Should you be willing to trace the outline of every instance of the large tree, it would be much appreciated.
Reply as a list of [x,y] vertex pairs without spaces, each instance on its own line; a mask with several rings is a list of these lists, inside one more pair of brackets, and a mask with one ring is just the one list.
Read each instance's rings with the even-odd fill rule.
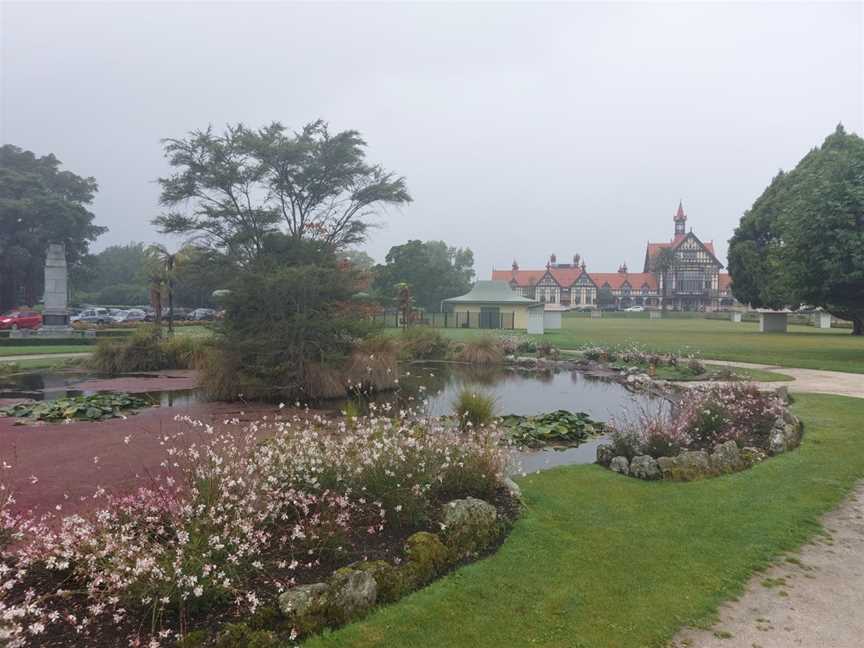
[[65,243],[68,264],[73,268],[87,252],[89,244],[107,229],[93,224],[94,214],[87,209],[97,190],[96,180],[90,176],[86,178],[61,169],[61,162],[52,154],[41,157],[13,145],[0,146],[0,278],[0,312],[23,304],[34,305],[43,293],[45,253],[50,242]]
[[[267,235],[280,229],[294,239],[319,241],[335,249],[363,241],[373,218],[387,205],[401,205],[411,201],[404,179],[365,160],[366,143],[357,131],[349,130],[331,134],[326,123],[320,120],[306,125],[300,132],[290,133],[278,121],[255,131],[241,124],[231,125],[220,136],[210,128],[193,132],[186,138],[164,140],[164,152],[175,173],[159,180],[162,189],[161,203],[171,210],[155,219],[162,232],[192,234],[204,238],[210,246],[223,250],[242,263],[248,263],[261,253]],[[189,211],[176,211],[188,205]]]
[[85,256],[70,274],[70,283],[73,290],[73,301],[115,305],[138,305],[147,303],[147,284],[143,271],[146,255],[145,244],[132,242],[125,245],[114,245],[106,248],[97,254]]
[[854,335],[864,334],[864,140],[855,134],[846,133],[841,124],[820,146],[810,151],[791,172],[779,173],[742,219],[730,242],[729,266],[733,281],[733,292],[739,300],[757,307],[798,307],[803,304],[821,307],[838,317],[852,321]]
[[376,266],[373,288],[378,294],[388,298],[395,298],[398,284],[407,284],[416,304],[432,311],[438,311],[443,299],[466,293],[470,290],[474,275],[474,263],[473,252],[468,248],[458,248],[449,246],[443,241],[427,241],[411,240],[405,244],[392,247],[386,256],[385,264]]

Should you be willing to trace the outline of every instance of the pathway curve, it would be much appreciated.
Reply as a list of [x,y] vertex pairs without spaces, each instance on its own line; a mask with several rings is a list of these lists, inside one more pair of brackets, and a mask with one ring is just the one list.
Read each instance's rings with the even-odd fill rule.
[[[758,385],[775,389],[780,386],[787,386],[790,392],[832,394],[860,398],[864,398],[864,374],[850,373],[785,367],[781,366],[728,361],[710,360],[709,364],[716,365],[774,371],[793,377],[794,381],[782,382],[757,382]],[[696,381],[692,381],[688,383],[679,383],[685,385],[709,384]]]
[[91,352],[74,352],[70,353],[59,353],[33,354],[9,356],[0,356],[0,362],[12,363],[25,360],[58,359],[83,358],[91,356]]
[[[689,628],[683,629],[669,645],[674,648],[860,648],[864,643],[864,561],[864,480],[839,507],[822,519],[824,534],[766,571],[755,575],[741,598],[720,606],[718,623],[708,629],[698,630]],[[710,361],[715,364],[780,371],[796,379],[785,384],[791,392],[825,393],[864,398],[864,375],[746,363]],[[776,388],[779,383],[759,383]]]
[[858,648],[864,645],[864,565],[864,482],[860,482],[846,502],[823,518],[825,533],[782,562],[755,576],[740,599],[723,605],[719,612],[719,622],[707,630],[684,629],[671,644],[676,648]]

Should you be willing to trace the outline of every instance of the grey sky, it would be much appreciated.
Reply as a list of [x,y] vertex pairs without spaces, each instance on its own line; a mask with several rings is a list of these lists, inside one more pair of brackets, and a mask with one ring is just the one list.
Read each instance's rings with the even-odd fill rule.
[[646,240],[668,240],[674,211],[681,197],[693,228],[703,240],[714,240],[725,263],[726,242],[742,212],[751,205],[778,168],[790,168],[840,122],[860,135],[864,122],[864,4],[412,4],[61,3],[2,3],[2,140],[43,154],[54,152],[71,171],[96,177],[101,188],[94,208],[99,223],[111,228],[98,245],[161,239],[148,223],[158,212],[156,177],[167,173],[158,140],[208,125],[239,121],[255,127],[276,119],[294,128],[321,116],[335,129],[358,128],[368,140],[370,159],[406,176],[415,203],[388,215],[366,248],[379,261],[391,246],[412,238],[439,239],[475,250],[479,278],[517,258],[522,267],[541,266],[552,251],[562,260],[579,251],[593,271],[614,271],[622,261],[640,268]]

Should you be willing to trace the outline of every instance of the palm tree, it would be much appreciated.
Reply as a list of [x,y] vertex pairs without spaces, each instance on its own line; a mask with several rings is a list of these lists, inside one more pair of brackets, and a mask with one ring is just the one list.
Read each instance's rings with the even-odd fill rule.
[[[152,284],[158,286],[160,293],[163,286],[167,288],[168,306],[168,334],[173,336],[174,305],[173,301],[174,285],[177,269],[183,262],[186,256],[183,248],[173,253],[169,252],[166,247],[160,244],[148,246],[147,251],[150,262],[149,276]],[[156,316],[157,323],[161,321],[161,311]]]

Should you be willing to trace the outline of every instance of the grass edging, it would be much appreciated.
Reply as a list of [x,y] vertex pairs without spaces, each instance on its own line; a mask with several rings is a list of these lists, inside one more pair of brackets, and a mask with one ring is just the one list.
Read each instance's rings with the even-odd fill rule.
[[864,416],[864,400],[836,396],[799,395],[793,411],[805,421],[806,433],[801,448],[742,473],[693,483],[645,482],[625,478],[592,465],[553,469],[520,480],[529,507],[499,552],[487,559],[468,566],[395,605],[382,608],[363,621],[309,641],[306,646],[496,646],[509,644],[625,648],[665,645],[683,625],[700,626],[714,620],[719,604],[743,591],[752,574],[813,537],[820,530],[819,517],[836,506],[864,473],[864,441],[859,422]]

